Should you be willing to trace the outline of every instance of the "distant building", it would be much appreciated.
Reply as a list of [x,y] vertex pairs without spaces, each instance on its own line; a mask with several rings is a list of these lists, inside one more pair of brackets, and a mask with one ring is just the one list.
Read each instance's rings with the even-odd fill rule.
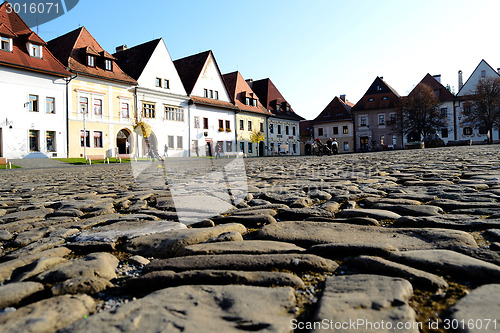
[[66,80],[71,74],[52,54],[47,47],[47,43],[28,27],[15,11],[7,12],[7,2],[3,2],[0,6],[0,89],[2,96],[0,111],[0,156],[10,158],[39,157],[67,157],[66,116]]
[[120,154],[135,154],[136,143],[133,134],[133,125],[135,121],[134,96],[134,88],[138,83],[123,71],[116,62],[116,58],[102,48],[84,26],[48,42],[48,47],[55,57],[75,75],[69,84],[68,116],[69,157],[83,157],[87,155],[104,155],[110,157]]
[[382,77],[377,77],[363,96],[354,106],[351,110],[353,115],[355,136],[354,141],[356,151],[368,151],[386,149],[403,149],[403,140],[402,133],[393,129],[386,124],[388,120],[394,119],[401,112],[400,107],[401,97],[397,92],[384,81]]
[[470,111],[473,105],[472,97],[475,93],[476,86],[481,79],[489,77],[496,78],[500,78],[499,72],[494,70],[483,58],[465,83],[463,85],[462,71],[459,71],[459,90],[455,104],[455,117],[456,125],[455,140],[471,140],[473,144],[485,143],[488,137],[488,135],[492,135],[493,142],[498,142],[500,138],[499,128],[494,129],[493,133],[489,134],[487,128],[476,128],[475,124],[467,120],[465,115]]
[[269,139],[268,144],[268,155],[300,155],[299,121],[304,120],[304,118],[295,113],[289,104],[269,78],[256,81],[247,80],[248,84],[257,95],[261,104],[273,114],[268,120],[267,135]]
[[124,71],[138,82],[135,92],[135,103],[138,109],[137,121],[141,121],[150,125],[152,130],[149,138],[137,137],[137,151],[139,156],[147,156],[150,148],[156,151],[161,155],[168,157],[187,157],[189,152],[189,136],[187,112],[188,100],[184,87],[162,38],[159,38],[128,49],[124,46],[118,47],[116,52],[113,56],[117,58],[117,62]]
[[339,97],[335,97],[315,119],[311,121],[311,123],[314,129],[314,139],[318,138],[324,143],[330,138],[337,140],[339,153],[346,153],[354,151],[354,133],[353,122],[351,112],[351,108],[355,105],[346,100],[346,95],[342,95]]
[[311,155],[312,153],[312,146],[314,139],[314,128],[311,120],[304,120],[299,122],[299,127],[300,147],[301,155]]
[[[235,104],[238,109],[236,113],[236,122],[235,127],[236,139],[239,151],[243,153],[247,156],[266,156],[266,151],[265,147],[268,145],[267,127],[268,119],[273,114],[265,108],[260,102],[257,96],[250,87],[238,71],[223,75],[228,91]],[[257,143],[252,143],[252,134],[261,132],[264,140]]]
[[214,156],[218,144],[221,148],[221,153],[232,153],[236,151],[235,142],[235,112],[237,108],[233,104],[212,51],[207,51],[173,61],[183,83],[185,90],[189,97],[188,108],[190,131],[190,138],[191,156]]

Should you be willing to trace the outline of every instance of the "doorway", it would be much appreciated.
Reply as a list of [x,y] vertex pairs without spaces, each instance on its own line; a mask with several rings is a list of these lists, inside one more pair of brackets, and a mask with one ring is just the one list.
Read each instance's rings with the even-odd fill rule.
[[120,154],[131,154],[131,132],[126,129],[122,129],[117,133],[116,140],[117,153]]
[[360,137],[360,149],[361,151],[365,151],[369,150],[369,137],[367,136],[362,136],[364,137]]
[[265,146],[263,141],[260,141],[259,144],[259,154],[257,155],[261,156],[264,156],[264,150]]
[[305,145],[305,155],[311,155],[312,153],[312,148],[311,143],[310,145],[309,143]]
[[212,154],[212,140],[210,139],[206,139],[206,156],[210,156],[210,157],[214,156]]

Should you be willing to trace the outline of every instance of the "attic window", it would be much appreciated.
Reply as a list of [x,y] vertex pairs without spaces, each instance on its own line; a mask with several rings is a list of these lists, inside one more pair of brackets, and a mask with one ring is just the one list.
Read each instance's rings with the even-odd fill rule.
[[387,100],[389,98],[385,96],[381,99],[383,100]]
[[156,78],[156,79],[155,83],[156,82],[155,86],[161,88],[162,86],[162,79],[160,78]]
[[484,70],[481,71],[481,76],[482,78],[486,77],[486,71]]
[[0,50],[6,51],[8,52],[12,52],[12,38],[5,37],[1,36],[0,39]]
[[95,56],[91,55],[87,55],[87,66],[91,67],[95,67]]
[[369,101],[369,102],[373,102],[374,100],[374,98],[370,98]]
[[164,79],[163,82],[164,84],[163,85],[164,89],[170,89],[169,81],[168,79]]
[[30,43],[28,45],[29,53],[31,57],[40,58],[42,58],[42,47],[43,46]]
[[105,69],[109,71],[112,71],[113,70],[112,61],[108,59],[105,59]]

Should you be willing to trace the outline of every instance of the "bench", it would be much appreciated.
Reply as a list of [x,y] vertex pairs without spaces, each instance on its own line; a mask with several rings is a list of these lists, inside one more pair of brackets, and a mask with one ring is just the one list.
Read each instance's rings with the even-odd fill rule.
[[122,159],[125,160],[130,160],[134,159],[136,162],[137,160],[138,159],[130,154],[118,154],[117,153],[116,158],[120,164],[121,162],[122,164]]
[[9,169],[13,169],[12,168],[11,162],[8,162],[7,158],[3,157],[0,157],[0,165],[5,165],[7,169],[7,165],[9,168]]
[[92,161],[104,161],[104,162],[109,164],[109,158],[104,156],[105,155],[87,155],[86,159],[86,163],[88,162],[90,166],[92,163]]

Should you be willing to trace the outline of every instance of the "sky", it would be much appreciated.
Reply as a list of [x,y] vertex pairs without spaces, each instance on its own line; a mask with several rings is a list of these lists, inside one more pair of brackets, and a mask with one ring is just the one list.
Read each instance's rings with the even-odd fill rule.
[[126,44],[129,48],[159,37],[163,38],[173,60],[208,50],[213,51],[222,74],[239,70],[246,79],[270,78],[295,112],[307,119],[314,119],[336,95],[346,94],[348,100],[356,104],[376,78],[380,76],[402,96],[407,95],[428,72],[432,75],[441,74],[441,82],[458,92],[458,71],[462,69],[465,81],[483,58],[495,69],[500,66],[500,45],[498,41],[500,4],[499,0],[380,0],[312,0],[306,1],[260,0],[246,1],[224,0],[149,0],[143,1],[121,0],[80,0],[79,4],[65,15],[38,27],[38,33],[46,42],[84,25],[107,52],[114,53],[116,46]]

